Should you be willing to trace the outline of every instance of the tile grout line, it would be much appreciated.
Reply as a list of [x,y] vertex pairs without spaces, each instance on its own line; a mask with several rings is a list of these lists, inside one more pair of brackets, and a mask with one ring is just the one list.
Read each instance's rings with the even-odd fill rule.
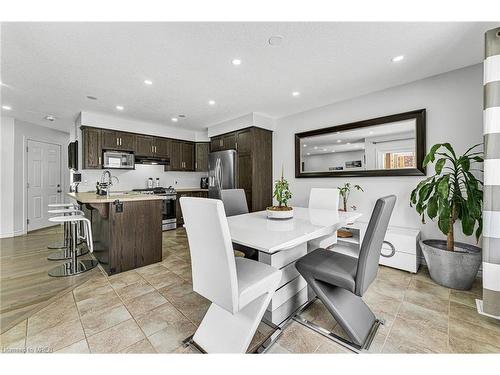
[[[109,277],[107,278],[108,282],[115,293],[118,297],[122,303],[122,304],[143,334],[145,338],[149,343],[155,352],[158,353],[156,349],[152,343],[150,342],[149,338],[144,331],[137,321],[135,317],[126,305],[125,302],[113,286],[109,281]],[[155,290],[156,290],[141,274],[135,271],[148,285],[150,285]],[[123,349],[120,352],[129,348],[143,340],[139,340]],[[117,324],[117,325],[122,323],[124,322],[122,322]]]
[[[74,294],[74,289],[71,291],[72,295],[72,296],[79,319],[85,338],[85,339],[89,353],[91,353],[90,346],[88,342],[87,337],[88,337],[86,333],[85,328],[81,319],[81,314],[77,304],[75,295]],[[66,347],[70,346],[70,345],[66,346]],[[70,344],[72,345],[74,344]]]

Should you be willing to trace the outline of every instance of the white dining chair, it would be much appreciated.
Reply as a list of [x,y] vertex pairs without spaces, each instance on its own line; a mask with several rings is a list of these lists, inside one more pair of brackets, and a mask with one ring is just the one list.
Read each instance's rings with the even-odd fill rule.
[[188,240],[191,258],[193,290],[212,302],[207,312],[191,340],[206,353],[245,353],[248,348],[269,303],[281,279],[281,271],[263,263],[243,258],[235,258],[229,229],[222,201],[214,199],[184,197],[180,199]]
[[[316,209],[323,209],[337,211],[338,209],[339,193],[338,189],[334,188],[312,188],[310,192],[309,203],[309,208]],[[337,233],[335,232],[332,234],[326,235],[310,241],[308,243],[308,251],[314,250],[318,248],[323,248],[325,249],[337,243]]]

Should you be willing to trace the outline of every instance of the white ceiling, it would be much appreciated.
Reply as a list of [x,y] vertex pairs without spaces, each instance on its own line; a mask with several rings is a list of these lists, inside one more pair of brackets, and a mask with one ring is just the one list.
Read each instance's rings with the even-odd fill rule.
[[[276,118],[481,62],[483,57],[483,33],[499,23],[334,23],[3,23],[1,33],[1,56],[2,104],[12,106],[12,111],[2,110],[2,114],[54,128],[68,129],[80,111],[95,111],[197,130],[251,112],[261,112]],[[270,46],[267,39],[274,35],[284,36],[280,46]],[[183,113],[188,117],[174,125],[169,118]],[[42,118],[49,113],[59,118],[52,124]],[[391,57],[405,55],[402,63],[391,63]],[[236,67],[231,64],[232,58],[241,58],[242,64]],[[148,86],[143,83],[146,78],[152,80],[154,85]],[[87,100],[86,95],[97,96],[97,101]],[[218,103],[212,107],[207,103],[211,98]],[[300,97],[292,97],[292,91],[300,91]],[[126,108],[120,112],[115,109],[116,104]]]

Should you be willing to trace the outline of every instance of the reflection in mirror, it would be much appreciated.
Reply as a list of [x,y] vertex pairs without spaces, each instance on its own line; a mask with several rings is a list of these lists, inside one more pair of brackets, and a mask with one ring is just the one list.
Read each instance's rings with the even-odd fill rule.
[[411,119],[393,123],[319,135],[300,139],[302,172],[335,172],[342,171],[416,168],[416,119]]
[[425,175],[425,170],[422,166],[422,162],[425,151],[425,109],[363,121],[305,132],[296,134],[296,177],[368,176],[411,175]]

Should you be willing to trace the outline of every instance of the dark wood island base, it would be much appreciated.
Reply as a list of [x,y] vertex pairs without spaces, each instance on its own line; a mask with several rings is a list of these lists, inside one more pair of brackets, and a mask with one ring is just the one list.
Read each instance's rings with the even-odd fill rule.
[[79,201],[78,197],[74,197],[81,205],[86,217],[91,220],[94,249],[94,255],[109,276],[111,275],[162,261],[162,200],[156,199],[135,199],[131,200],[109,199],[102,202],[85,202],[85,198]]

